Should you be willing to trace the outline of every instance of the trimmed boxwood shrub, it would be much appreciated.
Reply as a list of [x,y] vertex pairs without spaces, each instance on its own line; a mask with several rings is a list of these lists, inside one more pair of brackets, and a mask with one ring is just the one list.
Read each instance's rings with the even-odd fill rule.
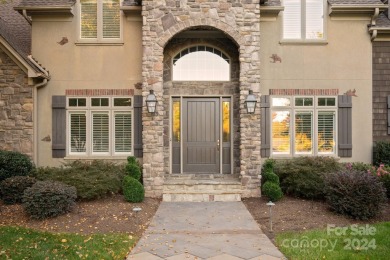
[[126,174],[135,179],[139,181],[141,180],[142,174],[141,168],[136,159],[137,158],[133,156],[129,156],[127,159],[128,162],[125,167],[126,173]]
[[291,196],[309,199],[317,199],[321,200],[325,199],[325,189],[324,178],[327,174],[337,172],[343,167],[335,158],[329,157],[298,157],[286,160],[275,160],[274,173],[278,175],[280,179],[280,185],[284,193]]
[[127,202],[142,202],[144,199],[145,193],[143,185],[137,180],[129,176],[125,176],[123,182],[123,194]]
[[341,214],[353,217],[353,218],[365,220],[374,217],[379,213],[380,213],[383,205],[386,201],[385,189],[377,176],[361,171],[349,170],[327,175],[326,180],[326,199],[332,210]]
[[283,195],[282,191],[279,185],[275,183],[270,181],[266,181],[262,187],[262,193],[272,201],[275,202],[281,199]]
[[383,141],[379,141],[377,142],[376,142],[374,147],[373,162],[374,165],[378,166],[381,164],[389,165],[390,167],[390,142]]
[[29,214],[31,218],[38,219],[42,219],[46,218],[53,217],[64,214],[68,212],[74,207],[77,196],[76,188],[72,186],[67,185],[63,183],[54,181],[38,181],[31,187],[26,189],[23,196],[23,204],[25,211]]
[[141,171],[138,165],[136,164],[127,164],[125,167],[127,175],[139,181],[141,178]]
[[265,182],[269,181],[274,183],[280,185],[280,181],[278,176],[274,173],[272,172],[268,172],[270,173],[266,173],[263,175],[264,181]]
[[280,181],[278,176],[273,172],[275,163],[275,161],[271,159],[269,159],[264,162],[262,172],[262,187],[261,192],[272,201],[277,201],[281,199],[283,195],[283,193],[280,186]]
[[23,194],[25,190],[35,184],[36,180],[35,178],[27,176],[13,176],[15,177],[11,177],[4,180],[0,183],[0,192],[2,200],[7,204],[12,204],[21,203],[22,201]]
[[62,167],[52,167],[38,168],[36,171],[36,178],[40,180],[48,180],[59,181],[77,188],[78,199],[85,200],[91,200],[108,196],[109,195],[119,193],[122,189],[122,181],[125,173],[124,165],[119,165],[109,162],[99,160],[95,160],[91,162],[76,161],[66,164]]
[[0,182],[10,177],[17,176],[26,176],[33,170],[34,166],[31,160],[28,156],[18,152],[0,150]]

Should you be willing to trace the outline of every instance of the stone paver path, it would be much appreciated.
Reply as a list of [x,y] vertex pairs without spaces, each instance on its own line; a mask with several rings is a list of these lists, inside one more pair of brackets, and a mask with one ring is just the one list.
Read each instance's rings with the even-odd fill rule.
[[188,259],[235,260],[245,259],[262,260],[285,259],[281,252],[274,246],[267,236],[263,233],[242,202],[162,202],[150,225],[139,242],[128,257],[128,260],[138,259],[147,260],[159,260],[164,259],[173,260]]

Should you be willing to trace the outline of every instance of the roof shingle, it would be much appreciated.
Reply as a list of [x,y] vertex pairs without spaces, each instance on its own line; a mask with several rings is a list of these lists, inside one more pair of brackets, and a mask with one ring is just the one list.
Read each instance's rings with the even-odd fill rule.
[[124,0],[122,4],[124,6],[141,6],[142,4],[142,0]]
[[15,6],[22,7],[28,7],[47,6],[51,7],[58,6],[72,6],[75,4],[76,0],[20,0],[19,3],[20,4]]
[[23,58],[27,58],[27,56],[31,51],[31,27],[29,23],[25,20],[23,16],[13,9],[14,6],[20,3],[21,0],[14,0],[0,5],[0,35],[20,54]]

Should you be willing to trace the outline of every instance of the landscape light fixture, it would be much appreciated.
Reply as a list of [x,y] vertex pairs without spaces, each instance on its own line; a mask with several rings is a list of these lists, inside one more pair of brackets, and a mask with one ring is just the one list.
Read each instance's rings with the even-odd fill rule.
[[271,201],[270,201],[265,205],[269,206],[269,216],[270,220],[269,218],[270,226],[270,231],[273,232],[272,225],[272,206],[276,205]]

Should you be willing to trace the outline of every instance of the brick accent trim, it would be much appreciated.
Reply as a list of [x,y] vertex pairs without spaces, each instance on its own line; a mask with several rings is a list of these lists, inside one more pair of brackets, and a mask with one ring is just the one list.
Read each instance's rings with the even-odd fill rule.
[[65,95],[68,96],[133,96],[134,94],[134,90],[132,89],[69,89],[65,91]]
[[270,89],[269,94],[272,95],[306,95],[325,96],[335,96],[339,94],[339,89]]

